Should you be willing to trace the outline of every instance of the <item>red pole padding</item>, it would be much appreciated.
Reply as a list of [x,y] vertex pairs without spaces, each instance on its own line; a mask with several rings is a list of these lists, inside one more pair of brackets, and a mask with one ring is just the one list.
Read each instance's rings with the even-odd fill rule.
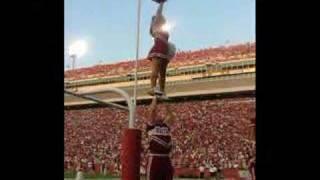
[[121,150],[121,179],[124,180],[140,180],[140,162],[141,142],[141,131],[137,129],[125,129],[121,140],[122,145]]

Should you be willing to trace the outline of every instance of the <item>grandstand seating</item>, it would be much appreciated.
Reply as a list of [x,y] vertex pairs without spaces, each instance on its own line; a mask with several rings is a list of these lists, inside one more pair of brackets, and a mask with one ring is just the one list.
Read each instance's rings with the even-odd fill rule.
[[[183,51],[177,52],[176,56],[169,65],[169,68],[174,68],[186,66],[190,66],[211,63],[223,62],[231,60],[238,60],[247,58],[251,58],[255,57],[255,43],[247,43],[243,44],[232,45],[225,47],[223,46],[214,48],[210,48],[192,51]],[[110,76],[125,75],[133,73],[134,67],[134,61],[130,60],[125,61],[113,64],[108,64],[100,65],[72,70],[65,71],[65,80],[78,80]],[[139,59],[139,71],[150,71],[150,62],[146,59]]]
[[[207,100],[196,100],[181,102],[170,103],[169,105],[177,117],[176,122],[171,128],[175,146],[172,153],[173,163],[176,168],[193,167],[198,167],[207,163],[211,163],[221,169],[234,166],[246,168],[249,157],[255,154],[255,143],[247,140],[250,133],[249,129],[252,125],[250,120],[255,117],[255,98],[251,97],[245,98],[238,98]],[[120,165],[120,138],[123,128],[127,127],[128,123],[128,113],[121,110],[104,107],[75,110],[65,110],[65,125],[64,132],[65,136],[64,140],[65,148],[65,170],[74,170],[81,167],[85,172],[90,170],[89,162],[93,164],[93,168],[100,168],[103,166],[107,168],[109,172],[119,173]],[[145,129],[148,111],[147,105],[139,105],[137,109],[138,118],[137,127],[141,129]],[[146,134],[144,131],[142,144],[144,151],[142,154],[142,161],[141,166],[146,168],[146,159],[147,139]],[[159,104],[160,108],[159,113],[163,117],[163,105]]]

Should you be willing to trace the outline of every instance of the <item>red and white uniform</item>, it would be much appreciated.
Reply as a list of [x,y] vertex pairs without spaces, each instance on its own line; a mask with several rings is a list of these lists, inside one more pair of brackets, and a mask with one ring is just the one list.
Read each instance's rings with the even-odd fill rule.
[[154,44],[150,51],[149,50],[148,59],[151,60],[153,58],[160,58],[166,60],[170,60],[169,57],[168,52],[169,54],[169,47],[167,39],[165,36],[169,37],[167,35],[163,33],[162,37],[160,38],[158,37],[154,38]]
[[173,178],[173,169],[169,155],[170,152],[172,148],[170,129],[165,123],[158,122],[151,125],[149,123],[147,126],[147,131],[149,139],[149,149],[147,169],[147,180],[172,180]]
[[164,60],[170,60],[174,57],[175,53],[175,46],[171,43],[169,43],[169,33],[163,30],[162,28],[164,21],[165,23],[165,18],[160,14],[158,14],[152,18],[152,20],[150,28],[150,33],[154,40],[154,44],[150,51],[149,52],[147,59],[151,60],[151,59],[155,57],[160,58]]
[[[167,60],[171,60],[169,58],[169,41],[168,43],[169,37],[169,33],[161,30],[161,27],[152,27],[150,28],[150,32],[154,40],[154,44],[150,51],[149,50],[148,59],[150,60],[155,57],[160,58]],[[152,23],[152,25],[150,26],[159,26],[156,24]]]

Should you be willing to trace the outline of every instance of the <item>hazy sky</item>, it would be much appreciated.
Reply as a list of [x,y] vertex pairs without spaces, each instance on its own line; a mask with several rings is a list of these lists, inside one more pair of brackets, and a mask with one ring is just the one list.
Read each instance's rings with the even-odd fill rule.
[[[94,65],[100,63],[111,63],[135,58],[136,36],[137,8],[137,4],[138,0],[65,0],[65,50],[73,42],[80,39],[88,41],[88,52],[82,57],[77,60],[76,66],[81,67]],[[164,13],[168,21],[175,25],[171,32],[170,40],[176,45],[177,49],[184,50],[188,50],[197,49],[229,43],[234,43],[251,41],[255,41],[255,0],[170,0],[165,4]],[[149,33],[149,28],[151,17],[158,6],[151,0],[142,0],[140,57],[145,57],[153,43]],[[71,62],[67,55],[65,57],[65,67],[70,66]]]

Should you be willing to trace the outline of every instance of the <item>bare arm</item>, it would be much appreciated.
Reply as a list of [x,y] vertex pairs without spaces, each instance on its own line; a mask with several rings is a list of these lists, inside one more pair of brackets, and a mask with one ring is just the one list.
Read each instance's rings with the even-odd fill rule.
[[155,121],[156,117],[157,98],[155,97],[154,97],[151,104],[150,103],[149,112],[149,123],[153,123]]
[[163,20],[164,20],[164,18],[162,14],[163,10],[163,7],[164,3],[162,3],[164,2],[160,3],[157,10],[155,15],[152,18],[151,24],[150,27],[150,33],[153,37],[154,36],[153,32],[158,29],[159,29],[160,25],[161,25]]
[[161,2],[158,7],[156,14],[156,17],[158,17],[162,15],[163,8],[164,2]]
[[160,3],[160,5],[159,5],[156,13],[154,17],[152,25],[153,24],[158,24],[161,19],[162,18],[163,18],[162,12],[163,10],[163,4],[165,3]]

